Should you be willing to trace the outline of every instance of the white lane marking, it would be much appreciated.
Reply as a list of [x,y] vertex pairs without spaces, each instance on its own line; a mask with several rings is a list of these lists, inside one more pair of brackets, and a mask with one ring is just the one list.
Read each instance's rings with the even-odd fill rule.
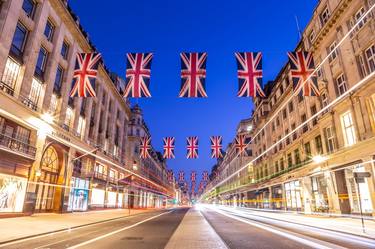
[[246,220],[232,215],[226,214],[224,212],[213,209],[212,210],[222,215],[248,224],[259,228],[268,231],[295,241],[302,244],[309,246],[316,249],[321,249],[342,248],[346,248],[339,246],[335,245],[315,239],[311,238],[311,240],[306,239],[301,237],[301,235],[293,235],[296,233],[288,232],[284,232],[280,230],[272,228],[269,226],[263,225]]
[[141,213],[124,216],[117,217],[107,220],[97,222],[90,224],[84,224],[78,227],[70,228],[63,228],[64,230],[48,233],[31,237],[17,240],[3,244],[0,244],[0,248],[3,248],[7,246],[15,244],[22,243],[26,241],[32,240],[49,236],[52,236],[56,234],[63,233],[68,233],[72,231],[89,227],[115,221],[122,219],[126,219],[136,217],[143,214],[147,214],[147,212],[143,213]]
[[127,230],[144,223],[161,216],[173,212],[173,210],[171,211],[162,213],[155,216],[153,216],[142,221],[136,223],[130,226],[125,227],[111,232],[100,236],[90,240],[88,240],[82,243],[66,248],[69,249],[73,249],[78,248],[82,246],[87,245],[94,242],[102,239],[113,235],[123,231]]

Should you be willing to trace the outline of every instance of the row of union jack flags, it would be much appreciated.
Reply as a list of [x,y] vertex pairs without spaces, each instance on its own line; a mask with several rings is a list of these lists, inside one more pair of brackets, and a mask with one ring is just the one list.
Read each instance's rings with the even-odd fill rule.
[[[196,98],[207,97],[206,84],[206,71],[207,53],[203,52],[197,52],[187,53],[185,52],[180,54],[181,62],[181,83],[179,97],[192,98]],[[238,86],[237,97],[266,97],[262,84],[263,71],[262,66],[262,52],[236,52],[235,56],[237,64]],[[153,53],[127,53],[126,78],[126,84],[124,93],[124,97],[140,98],[145,97],[151,97],[150,87],[151,67]],[[319,96],[319,91],[315,71],[315,67],[312,53],[304,51],[288,52],[290,68],[290,76],[292,80],[294,91],[303,96]],[[95,97],[96,95],[94,86],[98,71],[98,66],[101,60],[100,54],[96,53],[78,53],[74,73],[72,89],[70,93],[70,97]]]
[[[223,158],[223,153],[222,136],[211,136],[210,140],[211,158]],[[197,136],[190,136],[192,137],[187,137],[186,141],[187,157],[189,159],[194,159],[198,158],[199,141]],[[171,159],[175,158],[175,137],[164,137],[163,140],[163,158],[167,159]],[[140,143],[140,155],[142,159],[150,158],[151,142],[151,137],[142,137]],[[246,148],[251,138],[245,138],[245,135],[236,135],[234,146],[237,153],[242,153]]]
[[[181,170],[180,170],[178,174],[178,181],[181,182],[185,182],[185,172]],[[208,171],[203,171],[202,176],[202,180],[203,182],[207,182],[209,180],[209,176]],[[196,179],[197,175],[196,171],[192,171],[190,177],[191,182],[196,182]],[[173,172],[174,171],[170,170],[168,172],[168,180],[171,181],[173,180],[174,176]]]

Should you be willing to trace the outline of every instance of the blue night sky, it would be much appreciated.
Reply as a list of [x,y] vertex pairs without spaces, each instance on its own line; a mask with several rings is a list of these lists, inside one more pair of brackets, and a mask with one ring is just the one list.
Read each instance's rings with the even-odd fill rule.
[[[298,35],[295,20],[297,14],[302,30],[311,17],[317,0],[291,0],[287,1],[275,0],[264,1],[238,0],[192,0],[188,1],[174,0],[155,1],[147,0],[80,0],[69,2],[91,39],[102,54],[106,65],[113,71],[125,78],[125,52],[154,52],[150,86],[152,98],[139,100],[139,104],[143,108],[145,120],[151,130],[153,147],[162,152],[162,138],[168,136],[176,136],[176,159],[169,160],[168,165],[176,172],[183,169],[188,177],[191,170],[197,170],[199,180],[204,169],[209,171],[216,161],[210,158],[209,139],[210,135],[222,135],[224,148],[233,138],[239,121],[250,116],[252,108],[252,99],[236,97],[237,85],[236,65],[234,51],[263,51],[263,82],[273,79],[287,60],[286,52],[294,49],[298,41]],[[208,52],[206,82],[208,99],[177,99],[180,86],[180,64],[179,53],[185,51]],[[186,159],[186,136],[199,136],[199,159]]]

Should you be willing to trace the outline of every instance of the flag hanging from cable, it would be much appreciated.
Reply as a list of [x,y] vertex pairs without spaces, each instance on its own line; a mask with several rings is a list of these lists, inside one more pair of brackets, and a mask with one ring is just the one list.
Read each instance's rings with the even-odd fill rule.
[[174,175],[172,170],[168,170],[168,180],[169,182],[173,182],[173,179]]
[[167,138],[163,138],[163,151],[164,149],[163,157],[166,159],[176,158],[175,157],[174,151],[175,147],[175,138],[173,137],[165,137]]
[[206,70],[206,65],[207,53],[180,53],[181,61],[181,87],[179,97],[186,97],[190,98],[197,97],[207,97],[205,86]]
[[101,55],[98,53],[77,53],[75,67],[73,75],[73,83],[72,88],[70,92],[70,97],[96,97],[95,88],[95,80],[97,76],[98,71],[98,67],[100,63],[101,59]]
[[206,182],[209,180],[209,176],[208,171],[203,171],[203,173],[202,177],[203,181],[207,181]]
[[142,159],[150,158],[151,141],[151,137],[143,137],[142,139],[141,137],[140,150],[140,155]]
[[185,181],[185,175],[184,171],[179,171],[179,182],[181,183]]
[[237,62],[237,69],[239,85],[239,89],[237,95],[239,97],[267,97],[262,89],[262,53],[258,52],[236,52],[235,55]]
[[212,136],[210,137],[211,147],[211,158],[221,158],[223,157],[222,150],[222,136]]
[[313,72],[315,71],[315,67],[312,53],[305,51],[300,51],[296,52],[288,52],[289,61],[290,65],[290,76],[292,79],[294,92],[298,92],[299,95],[304,96],[320,96],[317,80],[317,75]]
[[151,65],[153,54],[151,53],[127,53],[126,81],[126,87],[124,92],[124,96],[127,97],[139,98],[144,97],[151,97],[151,92],[150,94],[149,86],[151,74]]
[[196,136],[192,136],[194,137],[188,137],[187,140],[187,158],[190,159],[194,159],[198,158],[198,137]]
[[196,171],[192,171],[191,174],[191,181],[194,182],[196,181]]
[[245,150],[247,146],[245,142],[245,135],[240,134],[236,136],[235,143],[235,148],[237,153],[241,153]]

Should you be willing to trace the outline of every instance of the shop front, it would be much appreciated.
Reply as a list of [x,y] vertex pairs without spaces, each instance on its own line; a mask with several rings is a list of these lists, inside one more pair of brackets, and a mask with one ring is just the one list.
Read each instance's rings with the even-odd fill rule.
[[105,189],[99,188],[92,188],[91,190],[90,207],[91,208],[103,208],[105,204]]
[[271,208],[274,209],[282,209],[283,207],[283,196],[282,185],[275,185],[277,186],[272,186],[271,190],[272,192]]
[[313,212],[328,212],[329,210],[328,199],[327,182],[325,178],[323,173],[318,175],[311,177],[311,194],[312,192],[311,208]]
[[292,181],[290,182],[284,183],[285,195],[286,206],[288,210],[300,211],[303,209],[302,204],[302,199],[300,181],[298,180],[294,181]]
[[69,197],[68,211],[86,211],[88,208],[89,182],[89,180],[83,179],[76,177],[72,177],[71,181]]
[[23,212],[23,208],[25,197],[27,185],[27,179],[25,178],[4,174],[0,174],[0,213],[19,213]]
[[373,208],[369,186],[368,179],[365,178],[363,181],[357,182],[354,178],[354,172],[365,172],[365,168],[362,164],[358,164],[350,168],[345,168],[345,177],[350,205],[351,209],[351,213],[360,213],[360,204],[362,207],[362,212],[368,214],[373,214]]
[[111,208],[115,208],[117,205],[117,192],[116,192],[112,189],[107,191],[107,200],[106,207]]

